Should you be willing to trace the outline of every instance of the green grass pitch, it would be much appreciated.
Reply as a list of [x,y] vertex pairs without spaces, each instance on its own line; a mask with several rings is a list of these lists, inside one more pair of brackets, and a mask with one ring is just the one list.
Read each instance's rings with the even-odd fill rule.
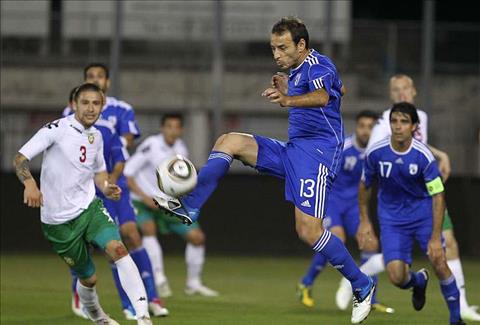
[[[334,304],[334,296],[340,276],[334,269],[328,268],[317,280],[314,290],[316,305],[313,309],[308,309],[300,305],[295,296],[295,285],[309,263],[307,258],[233,257],[208,257],[204,277],[207,284],[221,292],[221,296],[217,298],[188,297],[183,294],[185,275],[185,268],[182,256],[167,256],[165,261],[166,269],[174,294],[167,302],[171,315],[167,318],[154,320],[154,324],[192,324],[197,325],[210,324],[290,324],[350,324],[350,311],[344,312],[337,310]],[[51,253],[42,255],[1,255],[1,324],[49,324],[87,324],[89,323],[76,317],[70,312],[69,275],[66,267],[60,259]],[[379,299],[395,308],[396,312],[393,316],[372,312],[365,324],[448,324],[448,315],[446,306],[441,296],[438,281],[434,277],[428,288],[427,304],[423,311],[415,313],[410,303],[410,292],[397,289],[390,284],[383,273],[379,282]],[[98,289],[103,307],[110,315],[122,324],[136,324],[123,319],[107,262],[100,256],[96,256],[95,261],[99,278]],[[480,304],[480,261],[466,260],[464,265],[467,282],[467,293],[471,304]],[[414,265],[416,269],[427,264],[426,259],[417,259]]]

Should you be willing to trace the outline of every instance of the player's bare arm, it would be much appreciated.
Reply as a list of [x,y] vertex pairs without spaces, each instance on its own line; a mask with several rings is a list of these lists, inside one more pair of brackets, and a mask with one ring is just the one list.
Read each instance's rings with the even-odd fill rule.
[[279,89],[273,88],[267,88],[262,94],[262,96],[267,97],[271,103],[277,103],[284,107],[302,107],[306,108],[311,107],[323,107],[327,105],[329,100],[329,96],[327,92],[323,89],[319,89],[302,95],[292,96],[287,96],[282,93]]
[[24,194],[24,203],[30,207],[37,208],[43,205],[43,197],[30,171],[28,164],[28,160],[25,156],[20,153],[17,153],[14,159],[14,165],[16,172],[16,174],[21,183],[25,185]]
[[429,149],[430,149],[437,160],[438,162],[438,166],[444,182],[448,179],[451,173],[451,166],[449,157],[447,153],[439,149],[432,146],[433,145],[428,145]]
[[125,164],[125,162],[117,162],[113,168],[113,169],[109,176],[109,181],[112,183],[116,184],[119,177],[122,175]]
[[360,182],[358,194],[360,215],[360,222],[359,227],[357,233],[357,239],[360,249],[362,249],[370,238],[371,239],[374,234],[372,225],[369,218],[368,209],[369,204],[371,195],[371,188],[367,188],[364,182]]
[[107,198],[114,200],[119,200],[120,198],[121,192],[121,188],[117,185],[109,182],[109,176],[107,172],[105,171],[101,171],[103,172],[96,173],[94,178],[95,184],[102,192]]
[[434,261],[440,258],[445,259],[445,255],[443,249],[441,240],[442,228],[443,220],[445,211],[445,207],[444,192],[433,195],[432,199],[433,219],[433,229],[432,233],[431,238],[428,244],[428,254],[430,258]]
[[120,138],[123,138],[126,142],[126,147],[128,148],[132,148],[134,143],[134,135],[130,133],[126,133]]
[[138,185],[133,177],[128,177],[127,175],[127,182],[128,186],[131,191],[132,192],[141,198],[143,203],[147,205],[148,207],[153,209],[157,209],[157,207],[155,204],[154,200],[143,191],[142,190]]

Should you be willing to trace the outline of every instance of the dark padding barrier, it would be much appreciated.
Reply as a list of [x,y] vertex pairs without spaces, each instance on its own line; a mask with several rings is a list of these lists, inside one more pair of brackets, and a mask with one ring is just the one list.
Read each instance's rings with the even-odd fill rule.
[[[217,190],[202,211],[200,222],[207,235],[208,253],[247,255],[259,254],[270,255],[310,255],[310,249],[298,239],[294,227],[293,205],[283,199],[283,181],[271,177],[252,175],[228,175],[221,183]],[[23,189],[13,173],[3,173],[1,177],[1,252],[43,251],[51,249],[40,231],[39,210],[27,208],[23,203]],[[462,256],[480,256],[480,237],[478,233],[480,226],[480,179],[476,178],[453,178],[447,182],[447,202],[453,221]],[[181,240],[172,236],[162,236],[161,241],[166,253],[183,251],[184,246]],[[350,246],[354,248],[354,242],[349,242]]]

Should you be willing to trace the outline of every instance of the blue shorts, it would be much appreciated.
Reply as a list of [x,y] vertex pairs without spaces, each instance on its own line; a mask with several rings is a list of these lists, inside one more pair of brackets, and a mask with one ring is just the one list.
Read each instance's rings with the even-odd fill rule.
[[326,205],[333,180],[335,176],[320,158],[321,153],[317,153],[314,145],[310,145],[308,140],[303,141],[302,144],[291,142],[285,143],[277,140],[256,135],[254,135],[256,141],[258,145],[257,165],[255,167],[259,172],[285,179],[285,198],[292,203],[303,212],[311,216],[318,218],[323,218],[326,213]]
[[382,251],[385,265],[394,260],[400,260],[410,265],[412,264],[412,252],[414,241],[417,241],[423,253],[427,255],[428,247],[428,243],[431,237],[432,231],[432,218],[427,219],[408,225],[401,225],[381,224],[380,227]]
[[130,196],[130,191],[126,188],[122,188],[121,196],[119,201],[111,200],[102,195],[97,193],[97,194],[102,200],[105,207],[118,226],[120,226],[128,222],[132,222],[136,223],[136,217]]
[[348,236],[353,237],[356,235],[360,221],[359,214],[359,208],[357,199],[355,198],[351,200],[341,200],[341,198],[331,195],[328,203],[326,216],[324,219],[323,224],[326,229],[329,229],[336,226],[342,227],[345,231]]

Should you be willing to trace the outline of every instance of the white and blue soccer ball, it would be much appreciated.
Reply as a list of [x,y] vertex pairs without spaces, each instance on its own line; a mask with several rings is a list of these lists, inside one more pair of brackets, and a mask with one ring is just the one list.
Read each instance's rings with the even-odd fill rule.
[[187,194],[193,190],[197,183],[197,173],[193,164],[189,159],[180,155],[177,155],[171,158],[166,159],[160,163],[156,170],[157,183],[160,190],[167,195],[177,198]]

